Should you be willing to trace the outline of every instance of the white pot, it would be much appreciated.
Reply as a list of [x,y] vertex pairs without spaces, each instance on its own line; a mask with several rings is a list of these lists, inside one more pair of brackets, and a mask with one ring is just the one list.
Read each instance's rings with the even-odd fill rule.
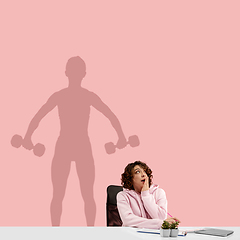
[[170,236],[171,237],[177,237],[179,232],[179,229],[171,229]]
[[170,231],[171,233],[170,229],[164,229],[160,228],[160,236],[163,237],[169,237],[170,235]]

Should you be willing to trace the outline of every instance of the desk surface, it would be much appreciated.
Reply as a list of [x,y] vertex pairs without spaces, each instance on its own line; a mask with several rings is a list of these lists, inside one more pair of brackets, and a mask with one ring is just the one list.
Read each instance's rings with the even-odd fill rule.
[[[91,239],[122,240],[148,239],[160,239],[165,240],[169,239],[173,240],[177,238],[163,238],[157,234],[139,233],[136,231],[144,229],[125,227],[0,227],[0,239],[9,240],[49,240],[47,239],[56,240],[69,240]],[[213,236],[203,235],[192,233],[186,234],[188,235],[184,237],[178,236],[177,240],[178,239],[195,240],[211,240],[224,239],[235,240],[240,239],[240,227],[217,227],[221,229],[233,230],[235,232],[233,234],[227,237],[219,237]],[[199,229],[205,227],[181,227],[180,230],[184,230]]]

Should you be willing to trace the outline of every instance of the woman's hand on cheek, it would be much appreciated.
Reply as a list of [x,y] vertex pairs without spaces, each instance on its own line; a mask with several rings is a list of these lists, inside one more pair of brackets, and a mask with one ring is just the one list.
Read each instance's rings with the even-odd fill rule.
[[145,183],[144,181],[143,187],[141,191],[145,191],[149,190],[149,180],[148,175],[145,179]]

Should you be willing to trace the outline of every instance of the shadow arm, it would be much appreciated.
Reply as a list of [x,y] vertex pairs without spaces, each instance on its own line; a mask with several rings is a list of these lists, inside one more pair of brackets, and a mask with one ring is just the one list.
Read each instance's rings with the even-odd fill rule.
[[102,113],[106,118],[108,118],[111,123],[117,134],[119,139],[117,144],[119,148],[122,148],[126,146],[127,142],[124,134],[119,120],[116,116],[106,104],[95,94],[93,94],[93,97],[92,106]]
[[39,110],[32,119],[29,125],[26,133],[24,139],[31,139],[31,137],[34,131],[35,131],[43,117],[47,115],[50,111],[54,109],[57,104],[57,93],[54,93],[47,101]]

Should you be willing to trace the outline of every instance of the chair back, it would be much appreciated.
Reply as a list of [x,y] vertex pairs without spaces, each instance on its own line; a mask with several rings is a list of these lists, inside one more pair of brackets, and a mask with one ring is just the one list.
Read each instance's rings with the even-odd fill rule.
[[107,222],[107,226],[122,226],[122,221],[119,214],[117,207],[117,201],[116,196],[118,193],[119,192],[123,190],[123,188],[122,186],[110,185],[107,188],[107,199],[106,208]]

